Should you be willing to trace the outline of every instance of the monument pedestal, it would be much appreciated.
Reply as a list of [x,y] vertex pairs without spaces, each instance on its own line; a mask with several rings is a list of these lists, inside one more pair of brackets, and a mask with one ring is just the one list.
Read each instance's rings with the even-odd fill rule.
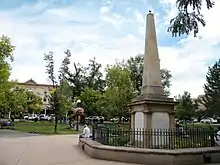
[[[147,99],[134,101],[129,105],[130,107],[131,119],[131,128],[136,132],[134,136],[132,137],[134,145],[138,147],[157,148],[157,146],[165,146],[169,145],[170,141],[170,137],[168,135],[168,131],[173,130],[175,126],[174,124],[175,120],[174,111],[174,107],[175,103],[172,99],[168,98],[161,99],[145,98]],[[143,132],[138,134],[139,130],[141,132]],[[140,145],[135,145],[135,144],[139,144]]]

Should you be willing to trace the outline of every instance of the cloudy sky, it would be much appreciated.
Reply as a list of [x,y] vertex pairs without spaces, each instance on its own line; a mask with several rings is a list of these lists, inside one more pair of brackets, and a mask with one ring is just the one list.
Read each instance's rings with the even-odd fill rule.
[[184,90],[191,92],[193,97],[203,93],[203,86],[208,66],[213,64],[220,56],[220,23],[216,21],[215,16],[220,15],[220,0],[216,0],[215,8],[209,11],[203,10],[207,25],[205,28],[200,28],[200,32],[197,38],[192,37],[172,38],[170,34],[166,32],[169,21],[176,13],[175,4],[175,0],[92,0],[1,0],[0,7],[0,35],[4,34],[11,38],[12,42],[16,47],[16,51],[14,52],[15,60],[13,64],[12,79],[17,79],[22,82],[32,78],[38,83],[48,83],[43,58],[44,54],[50,51],[54,51],[56,65],[59,66],[66,49],[70,49],[72,53],[72,61],[78,62],[86,64],[90,58],[96,57],[97,61],[104,65],[114,63],[115,59],[126,59],[137,54],[144,52],[145,18],[148,10],[152,10],[155,15],[160,58],[161,60],[161,68],[168,68],[173,74],[171,91],[172,95],[182,94]]

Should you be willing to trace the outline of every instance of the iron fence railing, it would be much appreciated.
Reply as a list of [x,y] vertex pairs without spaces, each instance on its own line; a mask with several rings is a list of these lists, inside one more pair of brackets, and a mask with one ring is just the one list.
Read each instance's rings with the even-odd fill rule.
[[185,130],[173,129],[174,130],[168,129],[136,129],[114,128],[110,128],[101,126],[93,127],[93,137],[92,135],[93,140],[105,145],[116,146],[132,147],[136,148],[140,148],[163,149],[172,149],[193,148],[210,147],[216,145],[213,141],[214,137],[214,133],[212,129],[189,128]]

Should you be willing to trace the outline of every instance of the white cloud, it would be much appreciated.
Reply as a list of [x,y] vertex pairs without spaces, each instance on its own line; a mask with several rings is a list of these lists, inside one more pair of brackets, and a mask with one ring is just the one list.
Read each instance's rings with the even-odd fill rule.
[[[160,49],[160,53],[162,60],[162,66],[169,68],[172,72],[174,77],[172,83],[173,83],[172,92],[174,94],[183,93],[184,90],[191,92],[192,96],[196,97],[199,94],[203,93],[203,86],[205,82],[205,76],[207,72],[208,66],[213,64],[220,56],[220,49],[217,49],[216,46],[220,41],[220,34],[219,30],[220,26],[216,21],[216,15],[220,14],[219,8],[220,6],[220,2],[216,0],[216,4],[214,8],[208,11],[204,9],[202,12],[208,25],[205,27],[200,27],[200,31],[198,36],[199,37],[195,38],[191,35],[185,39],[182,39],[175,47],[171,47],[166,49],[162,48]],[[161,0],[161,1],[166,9],[166,13],[165,20],[166,20],[165,25],[167,26],[169,22],[168,21],[175,16],[176,12],[175,0]]]
[[[13,66],[12,78],[22,81],[32,78],[40,83],[46,83],[47,79],[45,73],[43,55],[51,50],[54,51],[56,65],[59,66],[64,54],[63,52],[68,48],[72,51],[72,61],[85,64],[94,56],[97,60],[104,65],[114,63],[115,59],[121,59],[128,58],[144,51],[145,21],[145,15],[141,14],[138,10],[133,11],[135,20],[132,17],[126,18],[118,13],[111,11],[112,2],[108,1],[104,7],[100,8],[96,17],[90,12],[80,12],[80,8],[70,6],[65,8],[55,8],[46,10],[47,6],[45,3],[35,6],[37,12],[45,10],[41,15],[28,15],[28,9],[30,12],[30,6],[23,6],[22,8],[7,12],[0,12],[0,19],[3,23],[0,27],[0,35],[4,34],[11,37],[13,44],[16,45],[15,58],[15,62]],[[205,81],[205,75],[207,71],[207,63],[209,64],[218,58],[220,53],[215,45],[220,42],[219,24],[215,22],[215,16],[219,14],[218,10],[220,3],[216,2],[215,8],[205,13],[207,22],[206,28],[200,28],[200,37],[195,39],[191,36],[172,46],[159,46],[159,50],[161,62],[161,68],[166,68],[172,71],[173,76],[172,85],[172,95],[177,95],[185,90],[191,92],[194,97],[203,92],[203,85]],[[172,0],[161,1],[167,11],[165,15],[155,14],[156,16],[158,38],[161,37],[166,30],[168,21],[175,12],[175,5]],[[141,38],[134,34],[129,32],[125,35],[117,37],[104,32],[107,28],[111,33],[115,30],[118,32],[126,30],[124,24],[131,23],[137,25],[137,31],[142,37]],[[69,22],[76,21],[81,22],[81,25]],[[20,15],[24,13],[27,15]]]

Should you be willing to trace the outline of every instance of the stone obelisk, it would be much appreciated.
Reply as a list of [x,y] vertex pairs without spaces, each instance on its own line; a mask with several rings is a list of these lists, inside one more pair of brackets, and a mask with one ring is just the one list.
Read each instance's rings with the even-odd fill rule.
[[[144,66],[142,84],[141,95],[136,98],[130,105],[131,123],[131,128],[136,129],[170,129],[174,128],[174,107],[175,103],[172,98],[165,97],[164,91],[162,85],[160,69],[160,62],[158,50],[156,31],[154,17],[153,12],[152,14],[150,10],[147,15],[146,28],[145,44],[144,57]],[[140,137],[134,137],[135,141],[141,141],[146,144],[150,143],[154,146],[165,145],[165,140],[167,144],[167,140],[160,139],[159,142],[160,144],[154,140],[156,138],[151,134],[150,136]],[[157,137],[156,139],[162,138],[164,137]]]
[[156,34],[154,17],[152,13],[150,11],[148,15],[147,14],[146,32],[145,41],[144,60],[144,67],[143,74],[142,87],[141,94],[150,97],[164,97],[164,91],[162,86],[160,68],[160,62],[158,53],[157,40]]

